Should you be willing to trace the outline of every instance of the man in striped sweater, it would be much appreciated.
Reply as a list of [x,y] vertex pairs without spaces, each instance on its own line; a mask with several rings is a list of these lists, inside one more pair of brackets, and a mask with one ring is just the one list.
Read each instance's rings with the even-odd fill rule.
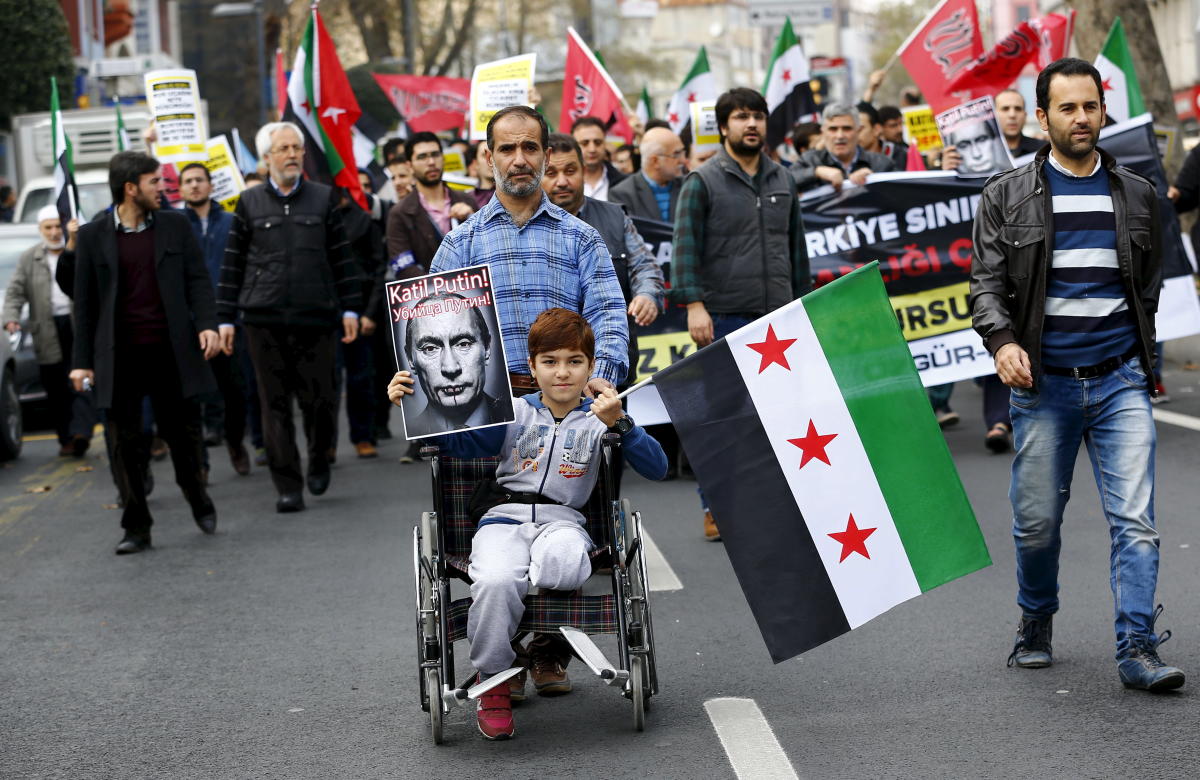
[[1052,664],[1051,623],[1058,606],[1060,530],[1080,442],[1086,443],[1112,539],[1111,570],[1119,678],[1128,687],[1160,692],[1183,686],[1185,673],[1162,663],[1156,648],[1170,633],[1155,634],[1155,593],[1159,563],[1159,543],[1153,508],[1155,433],[1150,404],[1155,333],[1154,320],[1161,283],[1161,233],[1156,195],[1152,183],[1119,165],[1096,145],[1105,115],[1102,81],[1092,64],[1071,57],[1050,64],[1037,78],[1037,116],[1052,145],[1028,164],[993,178],[985,187],[975,222],[971,296],[974,325],[995,360],[998,376],[1011,390],[1010,402],[1016,447],[1011,486],[1021,622],[1009,665],[1036,669]]

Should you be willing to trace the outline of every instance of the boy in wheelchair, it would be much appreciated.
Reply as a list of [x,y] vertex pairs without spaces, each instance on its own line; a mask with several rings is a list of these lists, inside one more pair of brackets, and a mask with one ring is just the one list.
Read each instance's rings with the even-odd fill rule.
[[[589,499],[599,475],[602,436],[607,432],[620,433],[623,456],[645,478],[660,480],[667,474],[667,460],[660,444],[624,414],[615,390],[605,389],[594,400],[581,398],[594,368],[594,334],[588,322],[577,313],[559,308],[544,311],[532,324],[528,338],[529,366],[541,392],[514,399],[514,423],[438,437],[435,441],[446,455],[465,459],[502,455],[492,487],[501,502],[483,511],[472,545],[469,569],[472,599],[467,628],[471,661],[481,680],[512,667],[517,656],[512,645],[524,612],[523,600],[531,586],[564,591],[579,589],[592,573],[589,553],[594,547],[579,511]],[[505,681],[479,698],[477,721],[480,732],[488,739],[507,739],[515,733],[509,686]],[[397,373],[389,385],[389,396],[396,405],[403,395],[412,393],[413,376],[404,371]]]

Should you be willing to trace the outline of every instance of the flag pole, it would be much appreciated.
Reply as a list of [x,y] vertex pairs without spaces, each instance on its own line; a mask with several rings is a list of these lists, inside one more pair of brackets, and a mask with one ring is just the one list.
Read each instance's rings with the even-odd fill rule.
[[[653,383],[654,377],[650,376],[623,391],[616,396],[616,400],[620,400],[647,385]],[[594,412],[589,410],[585,415],[585,417],[590,417],[594,416]]]

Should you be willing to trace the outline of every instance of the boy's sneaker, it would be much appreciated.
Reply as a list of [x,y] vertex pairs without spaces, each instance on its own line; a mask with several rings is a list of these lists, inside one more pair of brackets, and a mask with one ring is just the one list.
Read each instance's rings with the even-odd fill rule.
[[1022,616],[1014,648],[1007,661],[1008,666],[1017,666],[1021,668],[1047,668],[1053,663],[1051,642],[1052,636],[1052,616],[1034,617]]
[[[515,734],[515,724],[513,719],[509,683],[505,681],[479,696],[477,707],[477,723],[481,734],[488,740],[507,740]],[[477,678],[477,682],[484,679],[481,673]]]

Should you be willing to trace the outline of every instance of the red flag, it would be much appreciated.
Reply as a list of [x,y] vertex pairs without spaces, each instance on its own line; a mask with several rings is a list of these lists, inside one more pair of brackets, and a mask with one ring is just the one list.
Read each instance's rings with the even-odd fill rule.
[[925,18],[898,51],[898,57],[936,114],[964,102],[963,96],[954,96],[947,87],[949,83],[983,54],[983,47],[976,8],[974,0],[943,0]]
[[923,157],[916,143],[909,145],[907,150],[905,170],[910,172],[915,171],[923,171],[927,170]]
[[1011,85],[1029,62],[1036,62],[1040,69],[1066,54],[1073,29],[1074,10],[1068,16],[1055,14],[1022,23],[985,55],[960,72],[947,88],[957,94],[970,91],[970,97],[993,95]]
[[275,61],[274,65],[275,75],[276,99],[276,118],[282,121],[288,101],[287,96],[287,78],[284,63],[284,56],[282,48],[277,48],[275,54]]
[[383,91],[393,103],[410,130],[416,132],[424,131],[459,130],[463,123],[463,115],[469,111],[470,79],[461,78],[374,74],[375,79]]
[[622,106],[623,96],[607,72],[573,28],[568,28],[568,48],[564,76],[562,108],[559,125],[560,132],[569,133],[576,120],[583,116],[595,116],[606,124],[607,134],[623,137],[627,143],[632,143],[633,132]]

